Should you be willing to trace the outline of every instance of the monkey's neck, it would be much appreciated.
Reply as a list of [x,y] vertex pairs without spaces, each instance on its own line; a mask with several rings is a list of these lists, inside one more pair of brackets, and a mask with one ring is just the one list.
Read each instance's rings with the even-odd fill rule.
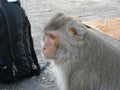
[[[56,74],[59,86],[60,84],[61,86],[59,87],[63,88],[59,90],[69,90],[68,87],[70,87],[71,83],[68,81],[72,79],[70,79],[73,74],[77,72],[74,72],[79,68],[77,64],[80,64],[77,62],[73,63],[71,59],[71,61],[68,61],[64,60],[64,63],[60,63],[58,65],[58,63],[54,65],[56,65],[54,69],[55,69]],[[69,60],[70,60],[70,59],[69,58]],[[62,61],[62,60],[61,59],[61,61]]]
[[53,72],[55,72],[55,76],[57,79],[57,83],[60,90],[68,90],[68,83],[67,85],[68,81],[67,79],[66,72],[65,74],[63,70],[61,69],[64,69],[60,66],[56,66],[56,64],[53,68]]

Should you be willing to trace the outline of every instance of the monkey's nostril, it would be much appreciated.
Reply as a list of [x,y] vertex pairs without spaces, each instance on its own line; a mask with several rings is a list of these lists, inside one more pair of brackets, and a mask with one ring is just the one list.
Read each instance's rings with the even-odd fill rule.
[[43,49],[44,50],[46,50],[45,46]]

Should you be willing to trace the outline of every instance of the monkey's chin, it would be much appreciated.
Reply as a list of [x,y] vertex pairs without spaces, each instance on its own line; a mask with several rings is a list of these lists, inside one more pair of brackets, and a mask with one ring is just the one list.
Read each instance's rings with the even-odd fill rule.
[[44,55],[45,58],[51,60],[55,59],[56,58],[52,55]]

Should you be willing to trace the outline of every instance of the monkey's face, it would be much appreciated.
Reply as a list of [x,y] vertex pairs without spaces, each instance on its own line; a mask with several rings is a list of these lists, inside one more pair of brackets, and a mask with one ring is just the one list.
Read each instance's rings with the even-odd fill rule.
[[[72,47],[74,43],[75,45],[80,39],[80,35],[79,35],[74,27],[70,27],[72,28],[68,28],[70,29],[66,31],[68,32],[62,31],[57,31],[59,32],[52,30],[54,31],[46,31],[44,36],[45,36],[44,44],[42,50],[43,55],[47,58],[49,59],[53,59],[57,58],[56,55],[60,53],[62,50],[62,52],[65,51],[66,52],[72,50],[70,49],[75,47]],[[71,42],[74,41],[75,40],[75,42]]]
[[45,32],[45,37],[44,44],[42,48],[42,52],[46,58],[51,59],[52,59],[56,56],[55,55],[57,48],[59,40],[59,36],[56,32],[48,31],[49,32]]

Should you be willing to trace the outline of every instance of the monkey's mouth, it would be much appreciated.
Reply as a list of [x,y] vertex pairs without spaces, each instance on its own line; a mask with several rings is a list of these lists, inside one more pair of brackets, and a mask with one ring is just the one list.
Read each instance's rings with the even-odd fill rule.
[[54,53],[50,52],[49,52],[42,50],[42,52],[45,58],[50,59],[54,59],[55,58],[54,55],[55,57]]

